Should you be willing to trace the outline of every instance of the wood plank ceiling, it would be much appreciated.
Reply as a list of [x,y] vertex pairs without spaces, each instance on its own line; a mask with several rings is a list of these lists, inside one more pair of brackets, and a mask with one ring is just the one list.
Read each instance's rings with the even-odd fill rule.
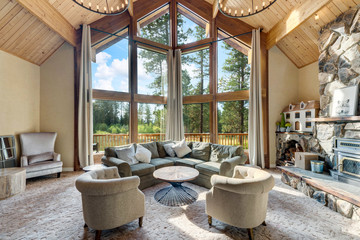
[[[16,0],[0,0],[0,49],[22,58],[35,64],[40,65],[60,47],[64,43],[64,39],[52,29],[37,17],[34,16],[24,8]],[[318,32],[321,27],[333,20],[342,13],[360,4],[360,0],[331,0],[328,4],[317,12],[319,19],[315,20],[313,15],[279,41],[275,43],[279,48],[296,66],[300,68],[316,61],[319,55],[317,44]],[[267,10],[251,17],[240,19],[244,22],[256,28],[261,27],[265,32],[269,32],[294,9],[309,0],[277,0],[277,2]],[[103,17],[103,15],[93,13],[84,9],[77,5],[71,0],[32,0],[39,3],[46,1],[68,21],[74,29],[79,29],[80,25],[84,23],[89,24]],[[228,0],[226,4],[230,7],[239,6],[242,0]],[[213,4],[215,0],[206,0],[208,3]]]

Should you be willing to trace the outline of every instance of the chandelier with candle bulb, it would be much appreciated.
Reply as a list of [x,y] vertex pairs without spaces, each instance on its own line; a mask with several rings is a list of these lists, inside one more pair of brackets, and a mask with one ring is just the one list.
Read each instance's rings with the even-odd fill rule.
[[227,0],[217,0],[218,2],[218,8],[221,13],[226,16],[232,18],[243,18],[252,16],[261,12],[267,9],[273,4],[277,1],[275,0],[238,0],[236,3],[236,7],[231,6],[233,7],[226,6]]
[[128,9],[130,0],[104,0],[100,1],[98,0],[73,0],[73,2],[77,3],[77,4],[86,9],[93,12],[105,15],[118,15],[124,12]]

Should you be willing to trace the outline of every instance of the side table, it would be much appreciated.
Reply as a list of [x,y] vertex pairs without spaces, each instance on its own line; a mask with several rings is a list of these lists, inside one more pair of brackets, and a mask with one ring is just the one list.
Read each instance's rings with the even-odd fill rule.
[[101,169],[107,168],[108,167],[102,164],[97,164],[93,165],[87,166],[83,168],[83,171],[87,172],[89,171]]
[[4,168],[0,169],[0,199],[4,199],[14,195],[22,192],[25,191],[26,185],[26,168],[15,167],[13,168]]

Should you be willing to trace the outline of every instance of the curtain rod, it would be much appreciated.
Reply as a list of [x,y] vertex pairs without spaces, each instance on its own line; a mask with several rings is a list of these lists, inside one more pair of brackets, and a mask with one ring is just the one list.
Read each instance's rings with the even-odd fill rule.
[[[181,50],[186,50],[197,47],[210,44],[217,42],[226,40],[245,35],[253,33],[250,31],[248,32],[247,32],[239,34],[224,38],[215,40],[210,42],[196,45],[186,48],[185,48]],[[94,28],[91,28],[91,30],[94,30],[103,33],[119,38],[124,39],[128,39],[128,37],[124,37],[111,33]],[[146,45],[163,50],[167,51],[169,49],[167,49],[150,44],[146,43],[136,40],[134,40],[135,43],[138,42],[142,44]],[[109,37],[100,41],[93,45],[91,46],[93,47],[108,39]],[[244,43],[243,44],[250,48],[251,47]],[[123,30],[119,30],[117,33]],[[262,31],[262,28],[259,30]]]

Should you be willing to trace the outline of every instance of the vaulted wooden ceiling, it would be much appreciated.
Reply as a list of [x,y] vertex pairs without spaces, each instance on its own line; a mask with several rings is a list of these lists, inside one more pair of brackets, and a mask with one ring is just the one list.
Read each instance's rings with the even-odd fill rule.
[[[66,41],[73,45],[77,42],[76,31],[83,23],[91,24],[104,16],[83,9],[71,0],[0,0],[0,49],[22,58],[40,66],[50,56]],[[333,20],[342,13],[360,4],[360,0],[278,0],[269,9],[259,14],[240,20],[256,28],[261,27],[268,35],[267,45],[268,49],[275,45],[299,68],[317,61],[319,54],[317,43],[320,28]],[[228,7],[236,6],[243,0],[227,0]],[[197,1],[205,1],[215,7],[214,0],[192,0],[195,5]],[[318,14],[319,20],[314,20],[314,14]]]

